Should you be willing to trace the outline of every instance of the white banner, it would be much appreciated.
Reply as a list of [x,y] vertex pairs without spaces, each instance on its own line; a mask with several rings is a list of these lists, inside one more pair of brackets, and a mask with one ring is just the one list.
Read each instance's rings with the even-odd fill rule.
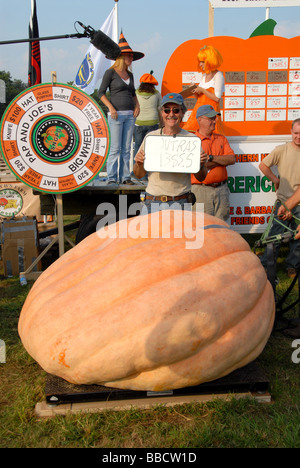
[[[273,186],[271,182],[259,169],[259,164],[274,148],[291,140],[291,135],[273,135],[269,136],[227,137],[230,144],[235,153],[236,159],[236,164],[227,167],[228,175],[228,184],[230,192],[230,218],[229,223],[232,229],[242,234],[251,233],[262,233],[266,229],[273,206],[276,200],[276,194]],[[273,165],[272,172],[277,173],[277,167]]]
[[300,6],[300,0],[208,0],[213,8],[244,7],[262,7],[266,8],[273,7],[287,7]]
[[[98,81],[102,78],[104,73],[114,62],[106,58],[105,55],[91,44],[80,66],[74,81],[74,85],[88,94],[92,94],[97,86]],[[117,7],[115,6],[100,29],[104,33],[118,44],[117,19]]]

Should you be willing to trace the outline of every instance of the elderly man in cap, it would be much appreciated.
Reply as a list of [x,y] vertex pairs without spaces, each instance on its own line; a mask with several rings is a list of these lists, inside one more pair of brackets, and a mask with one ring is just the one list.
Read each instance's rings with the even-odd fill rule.
[[[191,175],[187,173],[148,172],[148,182],[146,190],[145,203],[147,210],[155,211],[171,207],[180,205],[183,209],[185,204],[191,203]],[[161,117],[163,124],[162,128],[153,131],[146,135],[167,135],[179,137],[185,137],[191,134],[180,127],[186,109],[183,98],[180,94],[174,93],[169,93],[162,98],[161,107]],[[145,153],[145,139],[144,139],[135,157],[135,163],[133,169],[135,176],[139,179],[145,176],[147,173],[144,167]],[[206,165],[207,156],[203,151],[200,156],[201,164],[199,173],[193,175],[194,179],[200,181],[204,179],[207,173]]]
[[204,212],[227,221],[229,217],[229,189],[227,183],[228,178],[226,166],[235,164],[235,154],[228,142],[225,136],[214,132],[216,123],[216,116],[221,114],[218,114],[211,105],[204,105],[198,108],[196,116],[199,128],[195,134],[201,139],[202,147],[208,158],[207,166],[208,172],[206,178],[202,181],[193,175],[191,176],[192,187],[192,191],[195,195],[197,204],[204,203]]

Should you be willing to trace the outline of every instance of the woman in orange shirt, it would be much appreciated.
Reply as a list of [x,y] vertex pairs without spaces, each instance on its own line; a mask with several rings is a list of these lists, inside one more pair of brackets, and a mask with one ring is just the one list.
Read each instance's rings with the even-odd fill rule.
[[[203,46],[200,50],[197,56],[198,65],[198,69],[201,73],[201,77],[199,85],[191,92],[197,96],[197,102],[188,120],[183,124],[182,128],[191,132],[196,132],[198,129],[198,125],[196,117],[196,113],[198,108],[203,105],[208,104],[212,106],[219,114],[220,108],[220,101],[224,92],[224,78],[223,73],[218,70],[218,69],[224,61],[219,51],[212,46]],[[218,116],[216,127],[216,131],[219,133],[224,133],[222,129],[221,120]]]

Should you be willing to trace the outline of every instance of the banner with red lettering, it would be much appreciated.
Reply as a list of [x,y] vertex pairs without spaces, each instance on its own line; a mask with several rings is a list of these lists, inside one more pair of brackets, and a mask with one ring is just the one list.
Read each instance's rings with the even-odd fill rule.
[[[230,145],[235,152],[236,164],[227,167],[228,177],[228,185],[230,193],[230,218],[229,223],[232,229],[242,234],[251,233],[262,233],[266,229],[273,206],[276,200],[276,195],[273,184],[259,169],[259,164],[274,148],[291,140],[290,135],[272,135],[274,136],[232,137],[228,137]],[[272,171],[277,174],[277,168],[273,166]]]

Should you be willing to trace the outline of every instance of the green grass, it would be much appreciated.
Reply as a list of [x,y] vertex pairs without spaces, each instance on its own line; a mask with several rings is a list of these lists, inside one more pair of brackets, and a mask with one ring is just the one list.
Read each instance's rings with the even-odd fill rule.
[[[17,327],[20,311],[32,284],[21,287],[18,278],[4,279],[0,280],[0,338],[5,341],[7,354],[5,363],[0,364],[0,447],[19,448],[93,448],[216,448],[255,447],[276,448],[300,448],[300,442],[300,393],[299,376],[300,364],[294,364],[291,359],[292,351],[292,339],[286,337],[279,331],[273,332],[266,347],[257,360],[268,376],[272,403],[260,403],[253,398],[237,399],[233,397],[228,401],[216,400],[201,404],[197,403],[181,405],[170,408],[157,406],[149,410],[132,409],[118,412],[109,411],[97,414],[66,415],[49,418],[38,418],[34,411],[36,403],[44,400],[45,373],[23,348],[18,335]],[[284,251],[279,261],[280,290],[284,290],[288,283],[283,266]],[[297,311],[291,311],[289,315],[293,317]],[[293,291],[293,300],[297,295],[297,291]]]

